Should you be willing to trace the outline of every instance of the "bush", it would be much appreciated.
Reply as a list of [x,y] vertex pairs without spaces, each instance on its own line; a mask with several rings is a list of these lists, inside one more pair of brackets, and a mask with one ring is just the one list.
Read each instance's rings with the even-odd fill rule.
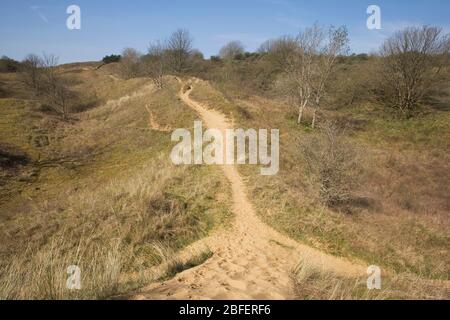
[[2,56],[0,60],[0,73],[17,72],[19,68],[20,64],[19,62],[5,56]]
[[334,207],[348,202],[351,198],[351,194],[352,186],[358,181],[358,163],[356,151],[344,136],[344,131],[333,123],[327,123],[322,126],[319,134],[308,138],[301,143],[302,154],[310,172],[314,184],[318,189],[318,194],[322,202],[327,206]]
[[134,78],[140,75],[141,71],[141,59],[142,55],[136,49],[130,48],[125,48],[122,53],[120,64],[120,72],[122,76],[126,79]]
[[210,59],[212,62],[220,62],[221,60],[222,59],[218,56],[211,56]]
[[117,62],[120,62],[121,58],[122,58],[121,55],[117,55],[111,54],[113,55],[108,55],[103,58],[102,61],[105,65],[106,64]]
[[58,58],[53,55],[48,55],[44,54],[42,58],[35,55],[30,55],[21,63],[21,80],[24,86],[33,93],[34,96],[65,120],[67,120],[72,109],[79,99],[78,94],[69,87],[69,81],[58,72]]
[[444,55],[450,51],[450,35],[444,34],[442,28],[425,26],[422,27],[409,27],[396,33],[385,41],[381,49],[382,61],[382,82],[380,85],[382,89],[381,97],[385,101],[387,105],[392,106],[406,117],[412,116],[424,99],[438,83],[438,75],[446,63]]

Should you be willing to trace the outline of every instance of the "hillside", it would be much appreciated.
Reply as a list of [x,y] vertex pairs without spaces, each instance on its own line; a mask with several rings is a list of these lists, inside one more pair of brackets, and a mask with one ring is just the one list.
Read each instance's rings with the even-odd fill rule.
[[[246,78],[252,71],[254,56],[230,65],[204,61],[203,80],[190,76],[164,75],[165,86],[160,90],[148,77],[135,76],[124,79],[118,63],[101,66],[96,63],[61,65],[56,70],[79,98],[68,119],[64,120],[23,87],[19,73],[0,73],[0,162],[1,167],[0,186],[0,297],[8,299],[89,299],[98,298],[147,299],[410,299],[449,299],[449,182],[450,120],[448,87],[439,88],[439,100],[423,106],[420,115],[405,119],[388,112],[379,102],[361,95],[348,104],[330,100],[318,116],[318,128],[311,128],[311,111],[305,111],[304,123],[298,125],[296,112],[285,96],[272,89],[261,88],[261,77]],[[258,166],[175,166],[170,162],[171,134],[177,128],[193,129],[194,120],[199,118],[210,128],[275,128],[280,130],[280,172],[273,176],[261,176]],[[345,188],[345,200],[324,202],[319,177],[327,170],[339,172],[339,188]],[[384,290],[366,291],[366,270],[369,265],[381,266]],[[81,267],[83,290],[66,291],[67,267],[75,264]],[[336,167],[322,167],[331,144],[339,158]],[[365,62],[351,61],[340,63],[340,68],[360,68],[366,68]],[[337,92],[342,79],[333,79],[334,98],[348,99]]]
[[[111,75],[106,68],[95,71],[89,66],[80,65],[75,67],[62,67],[61,72],[72,75],[75,89],[92,102],[88,108],[72,115],[70,121],[64,122],[54,115],[46,113],[38,102],[28,99],[26,93],[12,90],[0,100],[2,169],[0,198],[1,258],[0,294],[2,298],[103,298],[150,281],[154,275],[143,272],[155,265],[172,260],[176,251],[206,234],[217,225],[226,223],[230,216],[227,184],[215,167],[174,167],[167,159],[171,149],[170,134],[152,126],[156,120],[161,127],[190,127],[196,116],[176,99],[180,85],[173,79],[164,91],[155,91],[146,79],[121,80]],[[78,264],[83,270],[83,283],[89,284],[83,291],[73,294],[65,289],[66,269],[71,264]],[[1,74],[2,80],[7,78],[8,87],[19,86],[15,74]]]

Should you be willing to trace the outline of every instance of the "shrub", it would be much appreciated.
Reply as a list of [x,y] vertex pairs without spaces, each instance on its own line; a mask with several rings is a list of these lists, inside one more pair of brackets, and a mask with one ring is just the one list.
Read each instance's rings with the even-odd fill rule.
[[117,62],[120,62],[121,58],[122,58],[121,55],[117,55],[111,54],[113,55],[108,55],[103,58],[102,61],[105,65],[106,64]]
[[382,97],[385,102],[394,107],[402,114],[408,117],[412,115],[418,105],[422,102],[424,98],[437,83],[437,76],[445,63],[445,53],[448,53],[450,48],[450,35],[444,35],[441,28],[424,26],[422,27],[410,27],[396,33],[385,41],[381,49],[382,61]]
[[3,55],[0,59],[0,73],[17,72],[19,68],[20,64],[19,62],[12,59],[8,57],[4,56]]
[[358,176],[357,172],[358,166],[357,155],[356,151],[344,136],[344,131],[333,123],[327,123],[322,126],[319,134],[308,138],[301,143],[302,153],[305,161],[311,173],[313,184],[318,187],[318,194],[322,202],[331,207],[337,206],[343,204],[351,199],[351,193],[352,187],[357,181]]

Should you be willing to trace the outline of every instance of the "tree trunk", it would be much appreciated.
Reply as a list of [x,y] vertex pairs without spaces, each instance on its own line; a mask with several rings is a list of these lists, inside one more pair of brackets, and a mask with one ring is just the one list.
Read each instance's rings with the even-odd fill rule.
[[298,123],[299,124],[301,123],[303,112],[303,108],[304,110],[303,106],[300,106],[299,108]]
[[305,102],[301,103],[299,109],[298,124],[300,124],[302,119],[304,109],[305,109],[307,102],[306,100]]
[[316,118],[317,107],[315,107],[313,113],[312,125],[310,126],[314,129],[315,128]]
[[315,100],[315,104],[313,114],[312,125],[310,126],[314,129],[315,128],[316,120],[317,109],[318,109],[320,105],[321,95],[319,94],[317,94]]

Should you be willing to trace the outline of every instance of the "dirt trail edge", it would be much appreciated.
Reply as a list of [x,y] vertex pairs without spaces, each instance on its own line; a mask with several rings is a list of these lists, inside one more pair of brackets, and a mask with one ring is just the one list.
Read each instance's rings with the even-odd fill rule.
[[[201,265],[178,274],[174,278],[162,283],[154,283],[142,289],[128,298],[135,299],[233,299],[294,299],[291,275],[294,268],[302,259],[317,268],[321,268],[338,274],[360,276],[365,274],[366,267],[361,266],[345,260],[325,254],[319,251],[299,243],[277,232],[262,222],[257,216],[247,196],[247,189],[236,167],[228,165],[222,167],[223,171],[231,186],[234,217],[233,227],[218,231],[210,236],[195,243],[185,250],[185,255],[207,247],[213,252],[213,256]],[[190,98],[192,86],[186,86],[180,93],[181,100],[195,110],[201,117],[205,126],[218,129],[223,131],[231,126],[223,114],[203,106]]]

